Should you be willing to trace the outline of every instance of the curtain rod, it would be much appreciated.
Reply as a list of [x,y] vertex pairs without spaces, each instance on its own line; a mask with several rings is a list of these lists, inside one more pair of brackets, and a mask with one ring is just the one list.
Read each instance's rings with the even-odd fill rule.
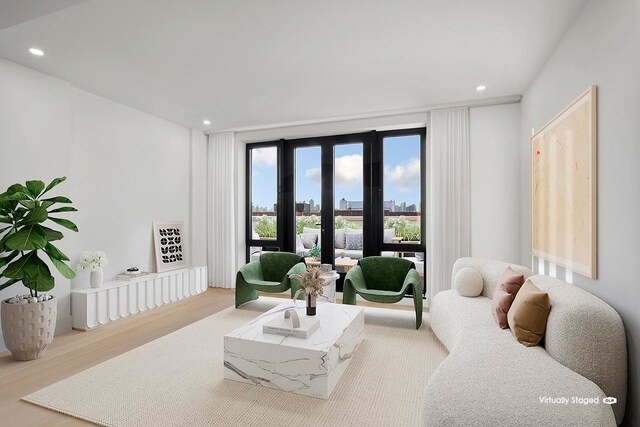
[[239,127],[214,130],[205,132],[206,135],[222,132],[245,132],[311,125],[374,118],[404,115],[420,113],[425,113],[436,109],[458,107],[464,106],[471,107],[477,107],[517,103],[521,101],[521,95],[507,96],[464,101],[426,106],[382,111],[325,118],[305,120]]

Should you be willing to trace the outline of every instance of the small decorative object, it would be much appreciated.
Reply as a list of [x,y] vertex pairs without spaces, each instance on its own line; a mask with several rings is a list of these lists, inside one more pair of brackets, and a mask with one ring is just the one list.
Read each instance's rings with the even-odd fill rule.
[[323,289],[327,284],[323,278],[320,269],[316,267],[308,266],[304,275],[294,274],[290,276],[291,279],[295,279],[301,281],[302,285],[295,294],[293,300],[296,301],[300,292],[305,292],[307,297],[307,316],[314,316],[316,313],[316,303],[317,297],[323,295]]
[[116,280],[123,281],[130,281],[136,279],[138,279],[142,277],[147,276],[151,273],[139,271],[135,274],[132,274],[127,271],[123,273],[116,276]]
[[141,274],[141,272],[138,268],[138,267],[133,266],[133,267],[128,268],[124,274],[131,275],[133,276]]
[[80,255],[77,270],[79,272],[90,270],[90,283],[92,288],[100,288],[103,282],[103,272],[102,268],[108,264],[108,260],[105,253],[101,251],[96,251],[92,253],[84,250]]
[[55,281],[48,266],[41,257],[47,256],[59,272],[67,279],[75,279],[75,272],[65,263],[70,259],[53,244],[65,237],[60,232],[49,227],[58,225],[77,232],[78,228],[74,223],[64,218],[60,218],[60,214],[77,211],[71,205],[71,200],[62,196],[53,196],[48,192],[64,181],[65,177],[55,178],[48,186],[42,181],[34,180],[12,185],[0,196],[0,250],[0,265],[4,266],[0,273],[0,290],[19,282],[29,289],[29,294],[6,299],[0,304],[1,312],[2,332],[5,344],[16,360],[32,360],[44,355],[47,347],[53,339],[56,323],[57,299],[45,293],[54,288]]
[[309,338],[315,331],[319,329],[319,319],[315,317],[310,317],[306,316],[302,317],[299,316],[295,307],[285,310],[284,316],[278,315],[263,325],[263,333],[272,334],[303,339]]
[[331,272],[332,268],[332,264],[321,264],[320,266],[320,270],[324,273],[328,273]]
[[156,261],[156,272],[163,272],[188,267],[188,261],[186,253],[187,242],[186,239],[186,231],[184,221],[155,221],[153,224],[153,231],[155,247]]
[[315,245],[311,248],[309,252],[309,256],[317,260],[319,260],[321,257],[321,246]]

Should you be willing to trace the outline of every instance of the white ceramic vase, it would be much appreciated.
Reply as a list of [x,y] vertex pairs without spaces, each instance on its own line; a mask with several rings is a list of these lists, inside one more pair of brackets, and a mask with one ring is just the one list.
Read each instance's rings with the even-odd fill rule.
[[90,283],[92,288],[99,288],[102,286],[103,282],[103,271],[101,267],[99,270],[93,271],[90,272]]

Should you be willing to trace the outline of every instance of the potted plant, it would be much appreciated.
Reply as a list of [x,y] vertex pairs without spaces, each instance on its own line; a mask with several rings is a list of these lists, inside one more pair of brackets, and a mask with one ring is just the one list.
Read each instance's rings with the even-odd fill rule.
[[309,250],[309,256],[317,260],[319,260],[321,257],[321,247],[316,244]]
[[63,177],[55,179],[46,186],[42,181],[36,180],[10,186],[0,197],[0,291],[20,281],[29,290],[29,294],[6,299],[0,304],[3,337],[6,346],[17,360],[33,360],[43,355],[48,344],[52,341],[56,323],[57,305],[56,298],[45,293],[54,288],[55,281],[48,266],[42,258],[46,255],[61,274],[68,279],[74,279],[75,273],[66,263],[70,259],[51,242],[61,240],[64,236],[61,232],[45,226],[49,221],[63,227],[77,232],[79,228],[72,222],[54,215],[77,210],[70,205],[72,200],[61,196],[49,197],[47,193],[67,178]]

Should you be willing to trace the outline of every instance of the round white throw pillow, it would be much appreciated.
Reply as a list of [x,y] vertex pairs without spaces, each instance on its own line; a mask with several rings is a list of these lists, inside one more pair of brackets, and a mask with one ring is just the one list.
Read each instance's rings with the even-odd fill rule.
[[454,278],[454,287],[461,296],[470,297],[477,297],[482,293],[483,287],[483,280],[481,274],[476,269],[469,267],[464,267],[457,272]]

